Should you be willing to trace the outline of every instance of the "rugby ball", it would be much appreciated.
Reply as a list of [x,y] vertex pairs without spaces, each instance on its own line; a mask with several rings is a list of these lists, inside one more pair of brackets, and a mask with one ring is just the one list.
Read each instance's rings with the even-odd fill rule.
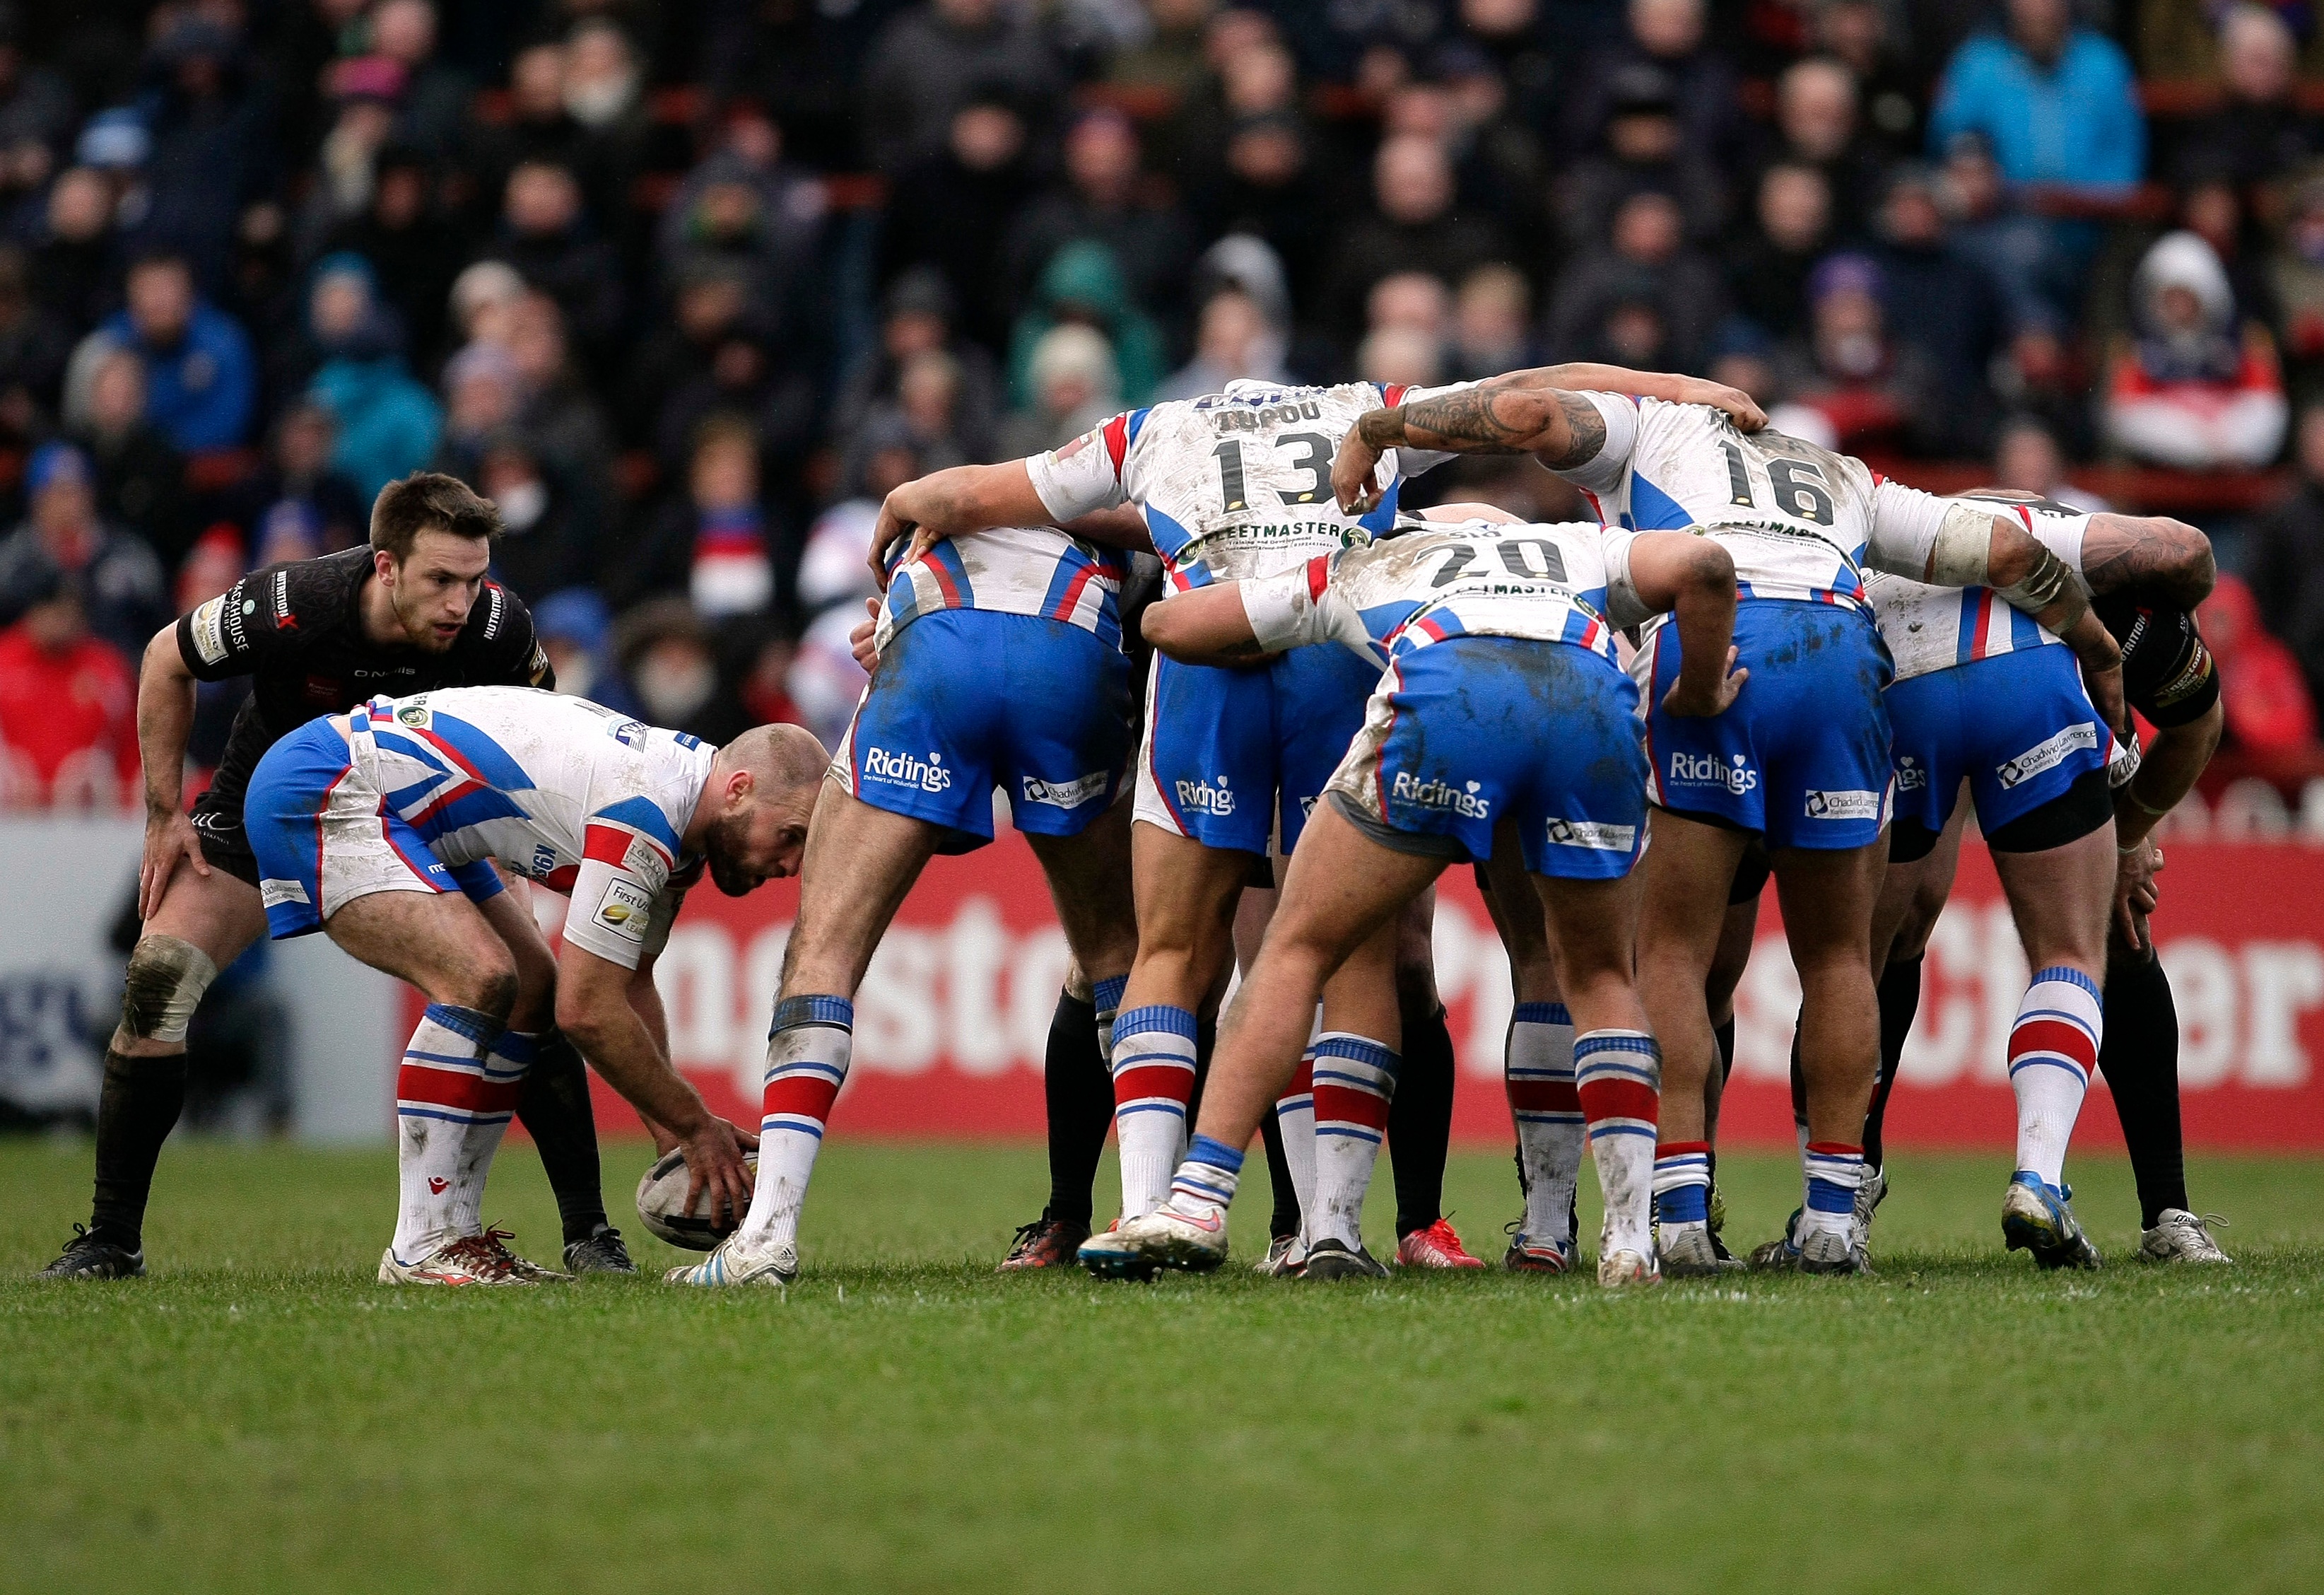
[[[640,1179],[636,1197],[637,1210],[645,1228],[661,1240],[686,1249],[709,1252],[733,1229],[733,1224],[722,1220],[715,1226],[710,1216],[710,1193],[706,1190],[691,1210],[685,1204],[691,1178],[681,1150],[673,1149],[655,1162]],[[744,1162],[755,1179],[757,1163],[755,1153],[744,1153]]]

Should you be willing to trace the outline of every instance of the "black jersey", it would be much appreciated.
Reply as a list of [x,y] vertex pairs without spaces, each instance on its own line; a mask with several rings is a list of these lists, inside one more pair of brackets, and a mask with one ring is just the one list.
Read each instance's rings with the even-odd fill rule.
[[247,783],[259,760],[276,739],[318,716],[346,711],[378,694],[402,696],[450,687],[495,685],[553,687],[553,673],[524,604],[499,585],[486,581],[463,631],[445,653],[374,644],[362,629],[362,594],[374,571],[373,551],[366,546],[262,569],[180,618],[177,629],[178,650],[190,672],[203,682],[245,674],[253,678],[253,692],[235,719],[205,809],[239,819]]
[[2193,614],[2183,607],[2140,601],[2128,594],[2116,593],[2098,597],[2092,605],[2122,649],[2125,694],[2129,704],[2157,728],[2186,725],[2204,716],[2219,698],[2220,687],[2214,660],[2200,636]]

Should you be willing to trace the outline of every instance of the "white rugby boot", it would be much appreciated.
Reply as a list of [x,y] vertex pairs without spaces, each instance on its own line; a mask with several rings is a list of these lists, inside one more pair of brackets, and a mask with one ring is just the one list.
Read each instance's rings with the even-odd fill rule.
[[1709,1276],[1740,1266],[1731,1257],[1723,1257],[1706,1224],[1700,1223],[1661,1225],[1655,1232],[1660,1274],[1672,1277]]
[[1176,1193],[1159,1207],[1139,1218],[1120,1219],[1108,1231],[1093,1236],[1078,1249],[1077,1258],[1093,1275],[1102,1278],[1148,1280],[1164,1267],[1203,1274],[1215,1271],[1228,1257],[1226,1215],[1222,1209],[1203,1212],[1179,1208]]
[[1619,1249],[1602,1254],[1597,1266],[1597,1276],[1600,1286],[1610,1288],[1659,1284],[1662,1276],[1656,1259],[1632,1249]]
[[2182,1209],[2166,1209],[2159,1215],[2156,1226],[2144,1230],[2137,1255],[2143,1260],[2158,1263],[2229,1264],[2234,1260],[2219,1247],[2208,1230],[2212,1224],[2227,1228],[2228,1221],[2218,1214],[2196,1215]]
[[669,1269],[665,1275],[666,1283],[683,1286],[709,1287],[753,1285],[784,1287],[794,1281],[800,1270],[797,1247],[789,1243],[763,1247],[750,1245],[739,1230],[727,1236],[701,1264]]
[[514,1252],[506,1243],[514,1239],[513,1232],[488,1226],[477,1238],[498,1256],[511,1272],[525,1282],[538,1284],[570,1282],[574,1276],[536,1264]]
[[483,1236],[470,1236],[449,1241],[416,1262],[406,1264],[396,1257],[392,1245],[383,1252],[377,1277],[380,1284],[450,1286],[532,1286],[537,1281],[521,1275],[512,1267],[509,1253],[487,1242]]

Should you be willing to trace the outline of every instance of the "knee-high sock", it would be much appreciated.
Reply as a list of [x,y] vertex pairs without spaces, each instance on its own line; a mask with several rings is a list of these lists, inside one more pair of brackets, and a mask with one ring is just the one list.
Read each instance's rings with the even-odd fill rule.
[[1103,1057],[1099,1049],[1100,1025],[1096,1006],[1062,991],[1048,1034],[1043,1067],[1050,1189],[1044,1218],[1086,1226],[1093,1212],[1092,1185],[1113,1112],[1112,1092]]
[[1505,1088],[1516,1127],[1518,1172],[1526,1207],[1521,1233],[1536,1242],[1571,1241],[1575,1189],[1585,1140],[1584,1117],[1575,1081],[1575,1034],[1569,1012],[1562,1003],[1526,1003],[1515,1007],[1505,1051]]
[[1658,1044],[1643,1031],[1600,1030],[1580,1035],[1572,1044],[1575,1089],[1606,1207],[1600,1256],[1625,1249],[1650,1257],[1661,1059]]
[[[462,1236],[482,1233],[482,1203],[493,1160],[503,1137],[509,1120],[504,1116],[495,1123],[479,1119],[466,1136],[454,1188],[453,1234]],[[539,1059],[539,1037],[536,1034],[505,1031],[493,1041],[483,1062],[484,1085],[497,1096],[515,1099],[512,1106],[521,1110],[524,1085]]]
[[1120,1014],[1115,1024],[1112,1080],[1115,1122],[1122,1182],[1122,1217],[1141,1217],[1161,1204],[1185,1147],[1189,1102],[1194,1090],[1197,1029],[1194,1014],[1174,1006],[1154,1005]]
[[516,1117],[531,1136],[558,1204],[564,1240],[567,1245],[588,1238],[609,1221],[604,1205],[601,1164],[585,1062],[576,1045],[559,1031],[550,1030],[540,1035],[517,1104]]
[[2111,961],[2102,996],[2106,1021],[2098,1053],[2133,1165],[2144,1228],[2153,1228],[2165,1208],[2190,1210],[2185,1179],[2178,1079],[2179,1027],[2171,987],[2159,958],[2128,956]]
[[1656,1218],[1666,1231],[1683,1224],[1707,1224],[1711,1178],[1707,1142],[1658,1143],[1655,1149],[1653,1184]]
[[1863,1141],[1867,1163],[1873,1170],[1882,1168],[1885,1153],[1883,1136],[1886,1110],[1900,1066],[1902,1053],[1915,1019],[1922,990],[1923,959],[1917,958],[1891,963],[1883,974],[1877,988],[1880,1015],[1881,1054],[1880,1071],[1866,1124]]
[[754,1247],[795,1245],[804,1199],[835,1099],[844,1082],[852,1056],[853,1002],[835,996],[809,995],[783,999],[776,1006],[764,1076],[758,1173],[743,1229]]
[[483,1012],[453,1005],[428,1004],[401,1058],[397,1079],[401,1206],[392,1249],[404,1264],[417,1263],[460,1235],[456,1214],[461,1184],[474,1173],[475,1152],[496,1147],[521,1090],[521,1075],[493,1074],[488,1054],[503,1033],[502,1022]]
[[133,1251],[142,1248],[142,1223],[160,1150],[184,1108],[188,1065],[184,1052],[141,1057],[109,1050],[106,1052],[97,1118],[91,1234]]
[[1284,1173],[1276,1190],[1276,1208],[1271,1219],[1271,1235],[1297,1235],[1303,1231],[1305,1214],[1314,1207],[1316,1178],[1316,1118],[1314,1083],[1314,1051],[1310,1043],[1286,1092],[1277,1099],[1273,1115],[1274,1136],[1268,1143],[1271,1170],[1278,1155]]
[[1325,1032],[1314,1043],[1313,1072],[1316,1147],[1315,1196],[1307,1216],[1305,1235],[1310,1244],[1335,1238],[1352,1249],[1360,1246],[1362,1207],[1386,1129],[1399,1065],[1398,1056],[1383,1043],[1343,1032]]
[[1456,1059],[1443,1006],[1437,1003],[1427,1015],[1405,1015],[1397,1090],[1389,1105],[1388,1136],[1391,1151],[1391,1172],[1397,1200],[1396,1230],[1399,1238],[1434,1225],[1442,1217],[1443,1191],[1456,1083]]
[[2009,1043],[2010,1078],[2017,1107],[2016,1168],[2034,1173],[2051,1185],[2060,1185],[2069,1141],[2098,1058],[2104,1019],[2098,986],[2086,975],[2067,967],[2052,967],[2035,971],[2017,1013]]

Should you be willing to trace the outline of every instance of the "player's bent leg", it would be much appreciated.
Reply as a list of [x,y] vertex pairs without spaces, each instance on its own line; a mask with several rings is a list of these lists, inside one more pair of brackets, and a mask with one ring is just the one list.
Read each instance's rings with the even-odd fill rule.
[[1517,1136],[1516,1159],[1525,1214],[1513,1227],[1502,1266],[1512,1271],[1560,1274],[1571,1267],[1574,1257],[1576,1185],[1587,1137],[1573,1079],[1573,1025],[1560,987],[1543,902],[1524,867],[1517,827],[1506,821],[1496,828],[1494,858],[1479,867],[1480,885],[1510,962],[1514,1005],[1505,1043],[1504,1086]]
[[42,1278],[115,1278],[143,1275],[145,1269],[142,1229],[152,1178],[162,1145],[182,1110],[186,1087],[186,1035],[196,1008],[215,976],[265,932],[266,923],[258,890],[215,866],[206,876],[188,867],[176,871],[152,919],[145,923],[125,972],[122,1018],[106,1051],[97,1123],[96,1166],[90,1221],[41,1274]]
[[1652,815],[1652,842],[1639,868],[1643,894],[1638,921],[1637,986],[1640,1001],[1663,1053],[1662,1087],[1653,1185],[1660,1262],[1665,1274],[1713,1273],[1722,1265],[1709,1235],[1710,1145],[1703,1105],[1706,1080],[1719,1064],[1705,992],[1725,926],[1727,893],[1750,839],[1748,833],[1658,809]]
[[[1362,1210],[1388,1126],[1402,1069],[1402,1054],[1389,1040],[1401,1034],[1396,980],[1401,913],[1388,916],[1347,952],[1323,987],[1321,1026],[1312,1043],[1312,1079],[1315,1132],[1315,1196],[1305,1215],[1306,1260],[1299,1275],[1303,1280],[1383,1275],[1387,1270],[1364,1247],[1360,1233]],[[1362,894],[1346,907],[1361,913]]]
[[[1146,1215],[1130,1217],[1083,1248],[1082,1258],[1093,1273],[1114,1277],[1144,1277],[1160,1266],[1214,1269],[1226,1257],[1224,1214],[1238,1182],[1244,1152],[1263,1115],[1282,1093],[1305,1050],[1326,982],[1360,946],[1392,927],[1395,913],[1442,868],[1442,859],[1397,852],[1367,838],[1328,803],[1319,805],[1294,857],[1264,946],[1225,1017],[1196,1136],[1173,1180],[1167,1201]],[[1391,985],[1370,999],[1384,1009],[1394,1003]],[[1352,1014],[1354,998],[1351,993],[1340,1011]]]

